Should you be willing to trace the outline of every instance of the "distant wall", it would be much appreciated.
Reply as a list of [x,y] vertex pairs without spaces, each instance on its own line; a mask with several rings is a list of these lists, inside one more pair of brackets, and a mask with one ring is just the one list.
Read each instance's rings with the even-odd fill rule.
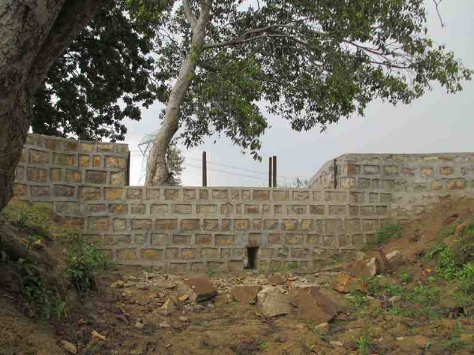
[[[446,197],[461,197],[474,195],[474,153],[440,153],[436,154],[347,154],[339,157],[334,161],[327,162],[315,175],[308,184],[307,188],[334,188],[334,178],[336,181],[337,189],[348,190],[356,189],[364,191],[381,191],[393,194],[393,200],[391,205],[392,215],[403,216],[409,216],[414,212],[421,212],[435,203]],[[334,176],[334,166],[336,166],[336,176]]]
[[241,269],[246,263],[248,247],[259,247],[257,262],[260,269],[294,263],[303,268],[317,268],[333,254],[352,253],[374,237],[375,231],[388,220],[392,198],[391,193],[353,190],[344,191],[313,189],[211,188],[171,187],[161,188],[125,187],[128,150],[126,145],[120,144],[83,142],[32,135],[25,146],[21,162],[17,170],[16,196],[20,199],[45,205],[64,218],[65,223],[81,230],[84,237],[100,246],[110,257],[123,264],[154,265],[170,271],[201,270],[207,267],[227,269]]

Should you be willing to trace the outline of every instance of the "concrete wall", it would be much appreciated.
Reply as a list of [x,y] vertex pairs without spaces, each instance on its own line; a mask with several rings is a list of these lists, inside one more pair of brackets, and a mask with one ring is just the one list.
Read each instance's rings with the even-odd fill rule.
[[338,157],[334,165],[334,161],[330,161],[323,166],[308,183],[308,188],[323,188],[334,187],[334,166],[336,166],[336,173],[337,189],[345,190],[380,191],[391,193],[393,197],[391,208],[393,216],[410,216],[413,211],[421,212],[435,203],[446,197],[461,197],[474,195],[474,153],[440,153],[438,154],[349,154]]

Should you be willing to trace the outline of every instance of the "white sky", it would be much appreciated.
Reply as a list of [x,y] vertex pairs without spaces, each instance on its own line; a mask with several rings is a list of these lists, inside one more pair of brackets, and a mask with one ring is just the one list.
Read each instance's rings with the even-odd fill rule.
[[[268,156],[278,156],[278,175],[293,178],[308,179],[327,161],[345,153],[419,153],[442,152],[474,152],[474,122],[472,110],[474,106],[474,82],[468,82],[464,85],[464,91],[456,95],[448,95],[441,89],[436,89],[408,106],[401,105],[394,107],[388,103],[374,102],[367,108],[365,118],[355,116],[349,120],[342,120],[336,125],[329,126],[327,132],[319,133],[319,128],[303,133],[293,132],[288,123],[279,117],[267,116],[271,127],[263,138],[262,163],[254,162],[249,154],[242,155],[239,148],[233,145],[225,137],[215,143],[210,139],[200,147],[189,150],[183,149],[186,168],[182,176],[184,186],[201,186],[202,182],[201,177],[200,162],[202,151],[207,151],[210,162],[209,168],[227,172],[208,170],[208,186],[255,186],[260,187],[268,185]],[[429,16],[430,36],[439,44],[446,44],[467,67],[474,69],[474,0],[445,0],[442,4],[441,9],[445,28],[441,27],[431,0],[426,0]],[[127,121],[128,132],[125,142],[129,144],[132,155],[131,172],[131,185],[137,185],[142,167],[142,161],[138,145],[143,136],[156,130],[160,124],[158,114],[163,106],[156,104],[142,112],[142,120],[138,122]],[[279,185],[284,184],[284,179],[279,179]]]

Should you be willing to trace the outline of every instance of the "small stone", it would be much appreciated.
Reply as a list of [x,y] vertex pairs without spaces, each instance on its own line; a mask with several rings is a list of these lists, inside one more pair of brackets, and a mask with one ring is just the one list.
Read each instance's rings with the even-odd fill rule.
[[181,322],[188,322],[189,320],[189,318],[184,316],[180,316],[179,319]]
[[268,278],[268,284],[274,286],[280,285],[284,285],[286,281],[282,276],[277,275],[273,275]]
[[60,343],[63,348],[68,352],[72,354],[77,354],[77,349],[75,345],[67,341],[63,340]]
[[139,321],[138,320],[135,324],[135,328],[139,329],[143,329],[144,328],[144,324]]
[[93,330],[91,333],[92,337],[95,338],[105,341],[106,339],[106,337],[98,333],[97,331]]
[[164,321],[165,322],[162,322],[159,324],[161,328],[170,328],[171,326],[170,324]]
[[125,282],[121,280],[118,280],[114,282],[108,287],[115,288],[123,288],[125,284]]
[[330,325],[327,323],[322,323],[315,326],[315,330],[316,330],[323,333],[328,333],[330,329]]
[[258,307],[265,317],[272,317],[276,316],[290,314],[291,310],[287,295],[283,294],[281,290],[275,287],[268,286],[261,291],[257,294],[258,302]]
[[127,281],[127,282],[123,284],[124,289],[125,288],[128,288],[136,286],[136,283],[131,281]]
[[389,301],[392,305],[392,306],[401,301],[402,299],[402,297],[400,296],[392,296],[389,300]]
[[169,315],[181,308],[181,303],[177,297],[176,296],[172,296],[167,299],[161,308],[163,314],[165,315]]
[[199,302],[207,300],[212,298],[217,295],[217,290],[207,278],[192,278],[194,279],[185,280],[178,284],[178,293],[183,296],[187,295],[192,302]]
[[367,292],[367,285],[362,281],[353,277],[341,274],[336,277],[336,278],[331,284],[334,290],[341,293],[349,293],[357,291]]
[[262,287],[258,285],[238,285],[233,287],[230,291],[231,298],[236,301],[243,304],[255,303],[257,300],[257,295],[262,289]]
[[389,262],[391,267],[393,268],[397,268],[402,265],[404,264],[404,259],[401,252],[399,251],[394,251],[386,255],[387,259]]
[[184,295],[180,297],[179,296],[179,300],[182,302],[186,302],[184,301],[188,300],[189,296],[188,295]]
[[339,341],[330,341],[330,344],[334,346],[342,347],[343,345],[343,343]]

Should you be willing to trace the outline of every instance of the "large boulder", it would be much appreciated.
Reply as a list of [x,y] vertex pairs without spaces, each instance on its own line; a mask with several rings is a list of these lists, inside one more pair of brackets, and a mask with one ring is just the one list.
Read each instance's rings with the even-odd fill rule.
[[348,271],[351,276],[362,279],[363,278],[370,278],[376,276],[380,272],[381,268],[380,263],[377,258],[372,258],[365,260],[360,260],[356,261],[349,266]]
[[258,285],[238,285],[231,288],[230,293],[232,299],[240,303],[247,304],[252,303],[256,303],[257,299],[257,295],[262,289],[262,287]]
[[192,302],[199,302],[211,299],[217,295],[217,290],[212,284],[209,279],[205,278],[191,278],[178,283],[177,289],[178,293],[182,296],[188,296]]
[[367,292],[367,286],[365,282],[361,280],[344,274],[339,274],[330,285],[334,288],[333,289],[340,293],[351,293],[356,291]]
[[260,291],[257,296],[258,300],[258,309],[264,316],[268,317],[272,317],[289,314],[291,312],[291,308],[289,302],[288,296],[283,293],[278,287],[267,286]]
[[337,311],[336,305],[328,298],[320,293],[318,286],[310,286],[312,287],[296,288],[292,288],[289,293],[290,303],[297,308],[297,316],[300,318],[312,321],[317,324],[330,322],[336,315]]
[[284,285],[286,281],[282,276],[278,275],[271,275],[268,279],[268,284],[273,286]]

